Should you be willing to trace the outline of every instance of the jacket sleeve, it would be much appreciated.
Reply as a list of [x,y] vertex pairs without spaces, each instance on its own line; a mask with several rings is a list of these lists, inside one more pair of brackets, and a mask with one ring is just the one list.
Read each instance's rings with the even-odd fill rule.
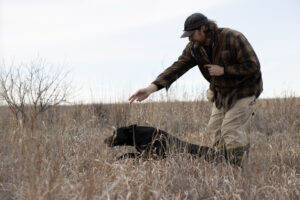
[[156,80],[151,83],[155,84],[159,90],[165,87],[168,91],[168,89],[174,81],[175,81],[186,72],[197,64],[191,53],[191,43],[189,43],[183,51],[181,55],[176,62],[175,62],[168,68],[157,77]]
[[233,47],[236,58],[235,60],[236,64],[230,65],[224,67],[224,75],[231,76],[249,76],[258,71],[260,67],[259,61],[252,47],[244,35],[240,34],[236,36],[235,37],[233,41]]

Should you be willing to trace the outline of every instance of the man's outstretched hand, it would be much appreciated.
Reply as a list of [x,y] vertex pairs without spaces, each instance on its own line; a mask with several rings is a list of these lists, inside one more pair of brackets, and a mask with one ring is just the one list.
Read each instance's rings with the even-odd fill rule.
[[150,85],[146,88],[144,88],[140,89],[129,98],[130,104],[136,100],[140,102],[141,101],[142,101],[147,98],[150,94],[156,91],[157,91],[157,86],[153,84]]
[[129,98],[130,104],[134,101],[137,100],[137,101],[141,101],[147,98],[150,94],[147,89],[148,88],[142,88],[144,89],[140,89]]

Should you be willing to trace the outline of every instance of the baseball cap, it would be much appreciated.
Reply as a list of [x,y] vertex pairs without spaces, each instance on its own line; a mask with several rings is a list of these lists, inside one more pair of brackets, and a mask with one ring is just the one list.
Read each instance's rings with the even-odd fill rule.
[[208,23],[208,18],[204,15],[200,13],[195,13],[191,15],[185,20],[184,27],[184,32],[181,37],[182,38],[188,37],[190,36],[198,29],[203,25],[204,25]]

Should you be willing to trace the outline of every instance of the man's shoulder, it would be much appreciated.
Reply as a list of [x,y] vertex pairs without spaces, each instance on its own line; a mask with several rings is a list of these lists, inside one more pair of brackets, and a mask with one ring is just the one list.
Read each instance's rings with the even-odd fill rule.
[[218,31],[219,35],[235,37],[243,36],[244,35],[240,32],[236,30],[229,28],[219,28]]

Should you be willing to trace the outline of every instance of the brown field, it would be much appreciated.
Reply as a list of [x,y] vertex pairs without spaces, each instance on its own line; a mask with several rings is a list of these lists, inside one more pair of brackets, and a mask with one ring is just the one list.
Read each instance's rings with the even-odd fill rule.
[[34,128],[19,127],[7,107],[0,107],[0,199],[135,199],[247,199],[300,199],[300,99],[295,97],[276,99],[263,99],[258,101],[256,107],[256,113],[251,120],[247,129],[251,142],[251,148],[249,158],[243,169],[233,167],[225,163],[217,164],[209,163],[201,158],[193,159],[187,155],[175,155],[163,160],[142,160],[138,162],[133,159],[114,161],[113,158],[132,149],[128,147],[109,148],[103,143],[103,139],[112,133],[111,126],[120,126],[134,124],[154,126],[169,132],[180,138],[197,144],[212,145],[212,137],[205,134],[205,128],[209,118],[211,105],[207,101],[171,102],[155,102],[128,104],[104,104],[61,106],[49,110],[38,119]]

